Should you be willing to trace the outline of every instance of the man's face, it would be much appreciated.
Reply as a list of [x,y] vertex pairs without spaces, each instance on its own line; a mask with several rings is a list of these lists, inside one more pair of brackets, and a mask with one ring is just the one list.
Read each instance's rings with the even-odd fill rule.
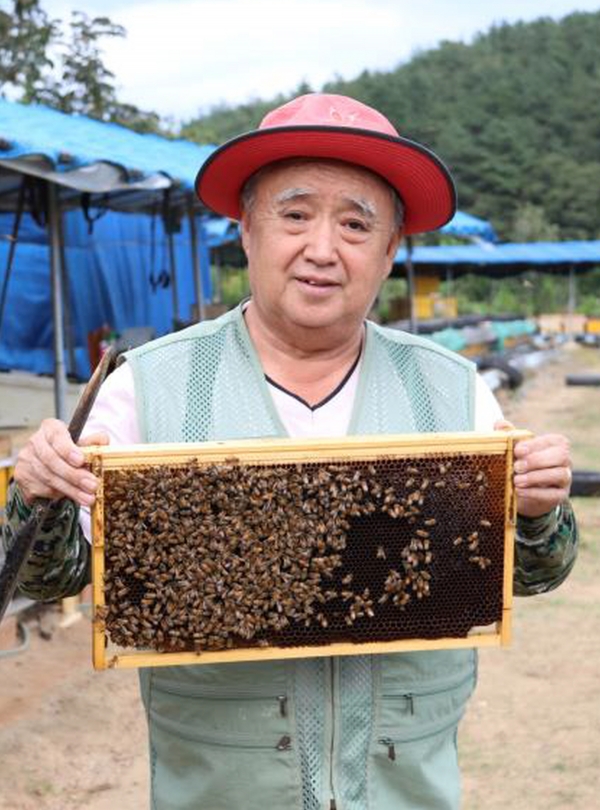
[[270,167],[257,181],[252,206],[242,217],[242,242],[247,256],[250,285],[259,316],[278,329],[352,329],[360,324],[371,306],[382,282],[389,274],[401,235],[394,225],[394,206],[390,189],[380,178],[364,169],[333,161],[296,161]]

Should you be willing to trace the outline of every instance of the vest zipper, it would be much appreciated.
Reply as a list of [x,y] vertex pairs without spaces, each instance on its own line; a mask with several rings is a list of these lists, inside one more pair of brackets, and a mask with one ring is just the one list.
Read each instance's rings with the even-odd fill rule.
[[281,751],[287,751],[291,750],[291,738],[287,735],[283,735],[276,746],[276,750]]
[[466,675],[462,675],[458,680],[454,679],[450,680],[446,679],[437,683],[434,687],[424,690],[415,689],[414,691],[402,693],[382,693],[382,697],[388,699],[404,699],[409,705],[410,714],[414,714],[414,707],[412,704],[415,699],[442,694],[459,688],[474,679],[474,672],[470,672]]
[[257,740],[256,735],[244,734],[224,734],[216,732],[196,733],[185,728],[178,722],[149,712],[154,723],[165,731],[192,741],[221,747],[254,750],[273,750],[285,752],[291,751],[293,747],[291,735],[282,735],[277,741]]
[[396,745],[411,743],[420,741],[429,737],[433,737],[446,731],[456,725],[461,716],[454,718],[443,726],[432,731],[412,737],[399,737],[395,738],[387,737],[378,738],[378,743],[383,746],[387,747],[388,751],[388,756],[391,761],[396,761]]
[[383,694],[382,697],[388,700],[400,699],[405,701],[407,705],[409,715],[415,715],[415,701],[421,698],[443,694],[458,689],[471,681],[473,676],[470,674],[459,681],[450,684],[446,682],[443,687],[422,691],[409,692],[400,694]]
[[153,688],[164,693],[178,695],[198,697],[213,700],[266,700],[264,701],[276,700],[279,705],[280,717],[288,717],[288,696],[284,694],[274,695],[273,692],[267,692],[256,689],[254,690],[239,690],[230,694],[221,692],[223,690],[215,690],[215,694],[211,693],[211,689],[205,688],[200,693],[181,684],[169,684],[155,683]]
[[280,701],[287,700],[287,696],[281,692],[277,692],[277,685],[270,690],[265,690],[264,688],[244,689],[237,689],[231,692],[223,691],[223,687],[216,687],[212,688],[203,685],[201,688],[195,688],[187,684],[165,682],[155,677],[152,688],[158,691],[171,694],[215,700],[230,700],[255,699],[276,700]]
[[336,803],[334,787],[334,776],[333,772],[334,768],[335,731],[336,723],[335,698],[335,668],[336,660],[330,658],[328,664],[330,671],[330,704],[331,708],[330,713],[331,729],[329,759],[329,773],[330,803],[330,810],[336,810]]

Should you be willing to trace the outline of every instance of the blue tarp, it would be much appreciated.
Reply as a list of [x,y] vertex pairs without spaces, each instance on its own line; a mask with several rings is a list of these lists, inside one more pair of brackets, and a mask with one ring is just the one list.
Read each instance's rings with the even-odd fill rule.
[[463,237],[476,237],[491,242],[496,242],[497,236],[490,222],[484,220],[462,211],[458,210],[450,221],[440,229],[440,233]]
[[[600,265],[600,240],[592,241],[541,242],[535,243],[513,243],[473,245],[431,246],[416,246],[412,252],[413,265],[464,265],[472,268],[490,265],[517,266],[521,267],[532,266],[557,266],[584,265],[588,266]],[[406,249],[402,248],[396,253],[395,264],[403,264],[406,259]]]
[[[140,134],[119,125],[97,121],[83,116],[69,115],[41,105],[24,105],[0,99],[0,138],[4,142],[0,154],[0,159],[12,159],[35,155],[44,155],[53,165],[54,171],[65,173],[77,168],[100,162],[107,162],[121,166],[129,173],[138,173],[146,177],[162,174],[175,180],[186,189],[191,190],[199,168],[216,147],[209,145],[202,145],[182,140],[172,140],[151,134]],[[71,159],[64,161],[66,155]]]
[[[92,236],[81,212],[73,211],[64,216],[65,258],[69,282],[69,309],[73,344],[75,348],[77,377],[86,378],[89,373],[87,334],[105,324],[119,332],[135,326],[151,326],[158,336],[172,330],[172,299],[166,238],[160,216],[153,222],[151,217],[108,212],[95,223]],[[0,340],[0,368],[25,370],[49,374],[53,372],[52,318],[48,244],[46,231],[25,214],[21,227],[8,292],[7,302]],[[183,220],[181,233],[174,236],[180,318],[191,319],[191,304],[195,301],[188,222]],[[12,229],[14,215],[0,215],[0,286],[3,282],[9,245],[5,237]],[[202,282],[205,296],[210,301],[209,240],[199,234]]]
[[204,233],[210,248],[216,248],[226,244],[238,241],[240,237],[239,227],[237,222],[223,217],[213,217],[204,219]]
[[[24,105],[0,99],[0,209],[14,212],[21,180],[17,172],[36,175],[55,183],[63,205],[74,209],[63,216],[65,255],[69,284],[69,311],[78,377],[88,376],[87,334],[106,323],[119,332],[135,326],[150,326],[159,336],[173,328],[173,311],[166,237],[161,218],[132,214],[104,213],[96,222],[91,236],[79,208],[82,198],[78,192],[92,190],[94,203],[106,208],[153,211],[162,207],[162,190],[168,189],[172,203],[176,200],[181,214],[187,210],[198,169],[216,147],[137,133],[126,128],[75,115],[68,115],[40,105]],[[0,366],[52,374],[53,366],[51,291],[46,227],[39,227],[27,213],[21,224],[0,339]],[[184,215],[180,233],[174,234],[180,319],[191,319],[190,303],[195,302],[189,224]],[[227,219],[215,223],[197,215],[198,244],[204,299],[211,301],[210,249],[232,239],[238,231]],[[14,214],[0,214],[0,286],[4,277]]]

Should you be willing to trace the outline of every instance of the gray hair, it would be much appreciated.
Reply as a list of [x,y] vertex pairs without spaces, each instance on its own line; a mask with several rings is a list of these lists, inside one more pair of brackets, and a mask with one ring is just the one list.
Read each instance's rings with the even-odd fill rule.
[[[279,164],[293,165],[295,163],[312,162],[319,159],[305,158],[292,158],[268,164],[260,168],[245,181],[241,189],[240,196],[240,204],[242,212],[246,213],[250,213],[255,203],[257,186],[260,180],[274,165]],[[394,222],[394,229],[398,230],[403,226],[405,209],[403,202],[399,194],[385,179],[373,172],[373,174],[383,181],[389,189],[392,198]],[[341,163],[343,161],[333,161]]]

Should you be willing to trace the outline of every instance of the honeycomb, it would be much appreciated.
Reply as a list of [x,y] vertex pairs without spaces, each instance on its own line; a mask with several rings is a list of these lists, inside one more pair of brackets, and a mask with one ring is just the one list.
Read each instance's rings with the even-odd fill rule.
[[233,458],[220,463],[164,464],[104,471],[104,606],[99,611],[111,643],[125,649],[163,652],[202,651],[256,647],[295,647],[335,643],[464,637],[474,628],[492,624],[502,618],[505,519],[506,455],[449,452],[404,459],[380,457],[372,460],[295,463],[241,463]]

